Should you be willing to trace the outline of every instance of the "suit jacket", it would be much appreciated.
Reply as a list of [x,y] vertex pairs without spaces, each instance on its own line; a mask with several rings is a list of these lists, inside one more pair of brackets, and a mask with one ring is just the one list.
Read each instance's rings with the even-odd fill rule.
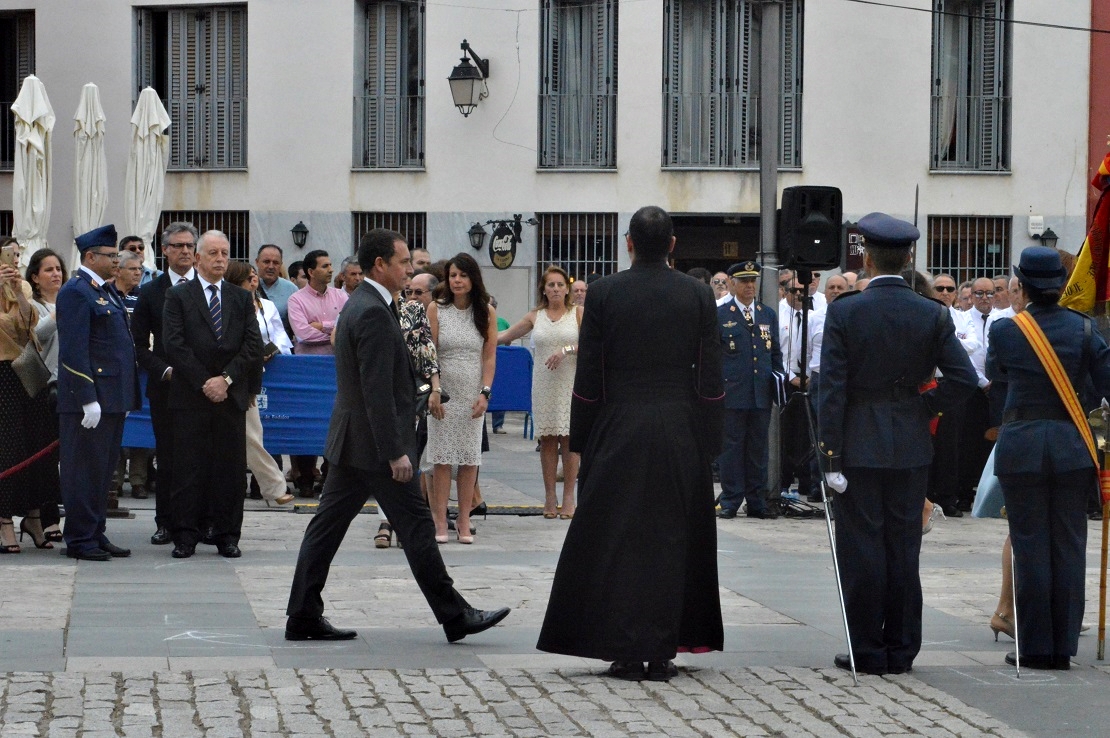
[[376,288],[364,281],[351,295],[337,323],[335,343],[335,359],[337,392],[323,456],[332,464],[367,470],[379,470],[391,460],[408,454],[415,465],[416,438],[415,375],[401,328],[395,315]]
[[783,374],[783,363],[778,334],[779,329],[775,311],[756,300],[752,303],[753,325],[750,329],[743,316],[742,306],[733,298],[717,308],[717,321],[719,326],[723,365],[725,409],[770,409],[776,398],[775,372]]
[[203,395],[203,386],[211,377],[227,374],[233,382],[228,390],[229,400],[246,412],[252,393],[253,382],[261,363],[262,343],[250,293],[225,281],[221,284],[221,299],[223,338],[218,342],[211,319],[207,299],[198,278],[166,290],[163,318],[163,345],[167,363],[174,368],[170,388],[169,407],[175,409],[203,409],[213,404]]
[[103,413],[124,413],[138,408],[141,404],[134,349],[127,314],[119,294],[109,282],[99,287],[82,270],[78,272],[63,286],[57,298],[57,314],[59,354],[58,389],[58,413],[81,413],[83,405],[98,401]]
[[[930,465],[933,453],[929,424],[932,417],[967,398],[978,384],[975,370],[956,336],[947,308],[915,293],[903,279],[883,279],[871,283],[865,291],[843,295],[828,306],[824,325],[818,407],[819,444],[825,471],[838,471],[841,466],[895,469]],[[947,381],[921,394],[918,387],[933,377],[936,367],[941,369]]]
[[604,278],[590,287],[583,316],[573,394],[569,444],[572,451],[584,452],[596,424],[609,405],[624,403],[647,405],[663,402],[688,403],[696,408],[699,421],[692,429],[702,456],[715,457],[720,451],[723,435],[723,383],[716,303],[708,286],[661,263],[634,263],[630,269]]
[[167,400],[170,383],[160,381],[169,365],[167,361],[163,340],[163,315],[166,293],[172,284],[169,272],[161,274],[141,287],[139,293],[139,298],[131,317],[131,329],[134,340],[138,364],[147,372],[146,396],[153,400]]
[[[1002,424],[995,448],[995,474],[1012,474],[1074,471],[1093,466],[1087,447],[1074,424],[1068,420],[1032,420]],[[1005,409],[1018,408],[1033,413],[1039,410],[1061,412],[1064,405],[1028,341],[1012,319],[1004,318],[991,325],[986,366],[988,378],[992,380],[991,395],[1005,391]],[[1059,358],[1074,388],[1080,391],[1088,378],[1092,380],[1098,397],[1110,397],[1110,348],[1093,325],[1087,331],[1083,326],[1092,320],[1079,313],[1057,306],[1031,306],[1028,310],[1043,332]]]

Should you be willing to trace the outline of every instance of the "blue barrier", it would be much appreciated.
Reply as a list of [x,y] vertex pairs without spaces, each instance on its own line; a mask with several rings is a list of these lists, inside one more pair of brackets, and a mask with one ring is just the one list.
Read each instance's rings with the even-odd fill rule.
[[[257,398],[263,429],[264,446],[271,454],[320,455],[324,447],[336,392],[334,357],[329,355],[279,355],[266,364],[261,395]],[[531,397],[532,355],[524,347],[498,347],[496,372],[489,410],[523,411],[527,413],[525,429],[526,434],[531,421]],[[140,371],[144,395],[142,408],[129,414],[124,427],[123,447],[154,448],[155,444],[145,392],[146,375]]]
[[[257,398],[263,429],[264,446],[272,454],[319,455],[323,451],[336,392],[334,357],[327,355],[307,355],[299,356],[279,355],[266,364],[261,395]],[[144,396],[143,409],[130,413],[125,424],[123,443],[125,447],[153,448],[155,444],[150,419],[148,402]],[[145,375],[142,379],[145,388]]]

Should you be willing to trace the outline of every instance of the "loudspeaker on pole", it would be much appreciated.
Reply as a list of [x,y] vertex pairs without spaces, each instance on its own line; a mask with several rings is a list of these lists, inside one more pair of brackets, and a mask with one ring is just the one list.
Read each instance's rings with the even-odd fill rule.
[[786,268],[797,269],[824,270],[838,268],[842,262],[843,249],[842,238],[842,195],[839,188],[824,186],[797,186],[784,189],[778,219],[778,252],[780,261]]

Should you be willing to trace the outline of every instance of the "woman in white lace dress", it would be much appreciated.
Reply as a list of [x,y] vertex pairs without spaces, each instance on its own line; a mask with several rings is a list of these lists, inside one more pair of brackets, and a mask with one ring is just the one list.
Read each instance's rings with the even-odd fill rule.
[[481,457],[482,431],[494,376],[497,338],[495,310],[490,306],[479,265],[470,255],[461,252],[446,263],[445,270],[447,279],[436,288],[436,299],[428,306],[427,314],[438,359],[441,389],[451,400],[446,403],[440,403],[440,395],[434,389],[429,401],[429,427],[428,458],[434,466],[431,507],[436,528],[436,541],[447,543],[447,505],[450,491],[452,466],[457,466],[458,514],[456,525],[459,543],[473,543],[473,535],[463,535],[470,530],[470,512],[473,506],[473,493]]
[[[575,508],[575,491],[579,462],[578,454],[569,451],[571,399],[575,375],[578,338],[583,308],[573,304],[569,287],[569,277],[561,267],[551,265],[542,274],[539,286],[541,296],[539,305],[514,325],[499,334],[498,342],[505,345],[532,332],[535,349],[532,388],[532,408],[535,432],[540,440],[540,459],[545,491],[544,518],[572,519]],[[561,513],[557,507],[556,480],[560,449],[562,457],[564,477]]]

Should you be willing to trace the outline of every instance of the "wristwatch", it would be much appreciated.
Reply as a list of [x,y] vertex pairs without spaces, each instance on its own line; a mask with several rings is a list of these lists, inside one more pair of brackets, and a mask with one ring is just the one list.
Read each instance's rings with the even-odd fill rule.
[[490,399],[492,391],[491,387],[487,386],[483,386],[481,390],[480,389],[480,394],[484,396],[488,400]]
[[221,374],[222,377],[226,382],[229,388],[230,387],[232,383],[232,379],[226,372]]

